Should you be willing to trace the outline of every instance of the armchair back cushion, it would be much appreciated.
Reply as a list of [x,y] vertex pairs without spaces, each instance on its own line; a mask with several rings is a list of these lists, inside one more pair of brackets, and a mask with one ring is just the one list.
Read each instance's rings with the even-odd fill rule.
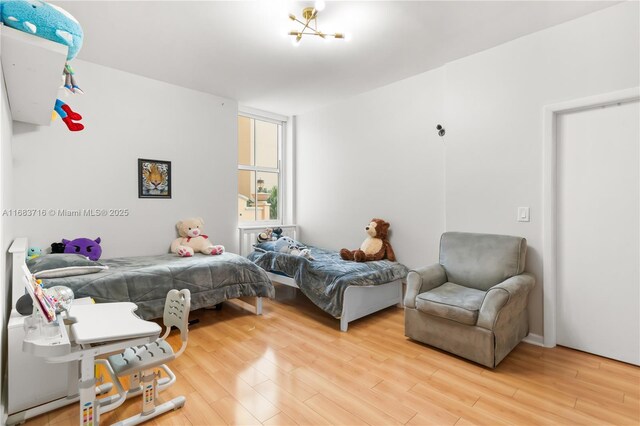
[[512,236],[454,232],[447,232],[442,235],[440,243],[440,255],[439,262],[446,271],[448,281],[463,286],[485,291],[511,277],[520,274],[524,271],[527,244],[525,238]]

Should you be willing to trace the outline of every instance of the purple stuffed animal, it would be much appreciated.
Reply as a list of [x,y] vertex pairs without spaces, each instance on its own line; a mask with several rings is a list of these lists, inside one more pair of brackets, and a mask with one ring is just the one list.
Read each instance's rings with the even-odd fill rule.
[[86,256],[91,260],[96,261],[100,258],[102,251],[100,245],[101,239],[98,237],[97,239],[93,240],[86,238],[78,238],[70,241],[65,239],[62,240],[62,243],[65,244],[64,253],[71,253],[80,254]]

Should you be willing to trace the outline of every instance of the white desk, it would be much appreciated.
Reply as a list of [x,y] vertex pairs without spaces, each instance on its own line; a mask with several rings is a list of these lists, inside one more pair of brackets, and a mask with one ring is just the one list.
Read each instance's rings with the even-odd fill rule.
[[120,340],[141,338],[155,336],[153,340],[159,335],[161,328],[157,323],[142,320],[133,313],[138,308],[134,303],[128,302],[108,303],[72,306],[69,315],[69,319],[76,322],[70,326],[72,336],[75,343],[81,345],[110,342]]
[[[80,379],[78,384],[80,397],[80,425],[98,426],[100,413],[109,410],[104,407],[97,407],[96,402],[94,365],[96,357],[122,351],[127,347],[141,345],[155,341],[160,333],[161,327],[155,323],[142,320],[133,313],[138,307],[131,302],[72,306],[68,315],[58,315],[58,329],[56,333],[50,333],[45,337],[35,332],[28,332],[23,343],[23,351],[42,357],[48,362],[58,363],[80,360]],[[64,323],[70,324],[68,335]]]

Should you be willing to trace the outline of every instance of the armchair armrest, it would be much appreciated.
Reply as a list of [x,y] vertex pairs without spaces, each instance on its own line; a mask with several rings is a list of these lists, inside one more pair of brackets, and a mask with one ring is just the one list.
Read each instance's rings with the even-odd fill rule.
[[411,308],[415,308],[415,298],[421,293],[428,291],[445,283],[447,279],[446,273],[443,267],[439,264],[433,264],[433,265],[410,271],[407,277],[407,288],[404,300],[404,306]]
[[512,277],[490,288],[487,293],[480,308],[477,325],[493,331],[499,315],[503,309],[507,314],[510,312],[515,315],[525,309],[527,304],[528,294],[535,285],[535,279],[533,275],[528,273],[524,273]]

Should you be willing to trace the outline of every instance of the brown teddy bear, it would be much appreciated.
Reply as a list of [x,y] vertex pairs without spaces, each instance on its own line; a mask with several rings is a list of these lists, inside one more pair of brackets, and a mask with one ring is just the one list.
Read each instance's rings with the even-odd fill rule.
[[171,252],[175,253],[183,257],[188,257],[193,256],[194,252],[200,252],[204,254],[218,255],[223,253],[225,249],[220,245],[214,245],[209,241],[208,236],[203,234],[202,229],[204,222],[202,218],[193,218],[179,221],[176,225],[180,237],[174,240],[171,246]]
[[374,218],[365,229],[366,233],[369,235],[362,244],[359,250],[352,251],[345,249],[340,250],[340,255],[343,260],[347,260],[359,262],[374,261],[385,259],[392,261],[396,260],[394,252],[387,238],[389,228],[390,224],[384,220]]

